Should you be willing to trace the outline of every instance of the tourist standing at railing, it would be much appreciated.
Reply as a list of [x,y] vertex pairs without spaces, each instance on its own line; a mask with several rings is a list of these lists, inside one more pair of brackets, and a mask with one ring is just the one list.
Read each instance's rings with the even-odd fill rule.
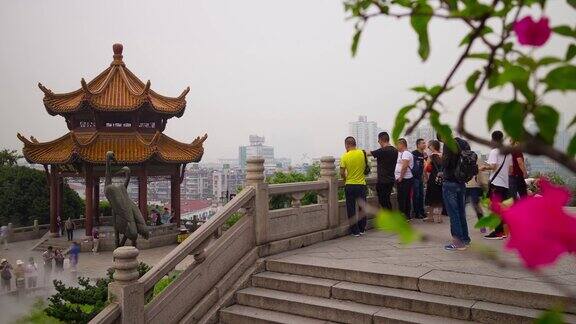
[[412,153],[414,161],[413,163],[414,165],[411,170],[413,175],[413,185],[412,198],[413,214],[414,218],[421,219],[426,218],[426,213],[424,207],[424,166],[427,156],[425,151],[426,147],[426,143],[424,139],[420,138],[416,140],[416,149]]
[[11,264],[5,259],[0,260],[0,273],[2,292],[8,292],[11,290],[12,268]]
[[93,246],[92,250],[93,254],[98,254],[99,244],[99,232],[97,227],[94,227],[92,232]]
[[378,134],[378,141],[380,148],[376,150],[369,152],[368,155],[372,155],[377,160],[377,180],[376,189],[379,203],[383,209],[392,209],[390,198],[395,181],[395,177],[394,173],[398,155],[398,150],[390,144],[390,138],[388,132],[382,132]]
[[398,156],[395,169],[395,175],[397,190],[398,208],[404,214],[407,219],[411,219],[411,193],[413,186],[413,177],[412,170],[414,166],[414,161],[412,153],[407,150],[407,142],[404,138],[400,138],[397,143],[397,148],[399,153]]
[[[501,154],[499,148],[493,148],[489,154],[487,164],[481,167],[481,171],[490,170],[490,176],[488,194],[489,197],[496,196],[500,199],[503,200],[510,198],[509,187],[509,170],[512,164],[512,156]],[[502,222],[494,231],[484,237],[485,239],[494,240],[503,240],[506,236],[504,232],[504,225]],[[502,145],[504,138],[503,132],[497,130],[491,133],[492,141],[497,146]]]
[[428,177],[426,189],[426,203],[429,207],[428,213],[428,217],[423,220],[429,222],[442,223],[442,208],[443,204],[442,191],[442,178],[438,176],[442,171],[442,161],[440,149],[440,142],[437,140],[430,140],[428,143],[429,154],[425,168],[425,172],[428,172]]
[[[510,171],[509,180],[509,191],[510,195],[515,201],[519,199],[528,195],[526,182],[525,180],[528,176],[524,156],[521,151],[516,151],[511,153],[512,161],[512,166]],[[519,144],[515,141],[512,141],[511,144],[515,145]]]
[[75,227],[75,226],[70,217],[66,220],[65,225],[66,231],[67,233],[67,237],[68,241],[72,241],[73,239],[73,235]]
[[0,228],[0,242],[3,246],[5,251],[6,250],[8,249],[8,228],[6,225],[2,225]]
[[453,151],[445,145],[443,149],[442,161],[443,171],[440,176],[443,180],[442,185],[443,201],[450,220],[450,228],[453,239],[452,243],[445,245],[444,248],[449,251],[462,250],[466,250],[471,241],[469,234],[465,210],[465,182],[458,178],[456,175],[461,155],[463,150],[470,151],[469,143],[459,138],[455,138],[457,145],[456,152]]
[[367,191],[365,176],[367,165],[366,153],[356,147],[356,140],[352,137],[345,138],[345,145],[346,153],[343,154],[340,160],[340,174],[345,183],[345,194],[347,214],[350,222],[350,231],[352,235],[357,237],[364,234],[366,225],[366,217],[361,209],[357,216],[356,211],[357,200],[361,200],[366,201]]
[[33,288],[37,287],[38,268],[33,257],[30,257],[27,264],[25,269],[28,289],[29,288]]
[[169,224],[169,223],[171,216],[169,211],[167,207],[166,208],[165,206],[164,211],[161,217],[161,223],[164,224]]
[[44,286],[47,286],[49,281],[51,277],[52,272],[54,255],[53,248],[52,246],[49,246],[45,252],[43,252],[42,256],[44,264]]

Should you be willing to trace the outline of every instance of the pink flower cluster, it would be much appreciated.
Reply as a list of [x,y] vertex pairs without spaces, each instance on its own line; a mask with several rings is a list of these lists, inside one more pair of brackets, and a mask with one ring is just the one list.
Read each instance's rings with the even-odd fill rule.
[[551,31],[548,18],[542,17],[539,21],[535,22],[531,16],[526,16],[520,20],[515,22],[513,28],[517,36],[518,40],[520,44],[538,47],[544,45],[550,37]]
[[552,264],[562,255],[566,253],[576,253],[576,217],[566,212],[565,207],[570,198],[570,193],[566,188],[555,186],[544,178],[540,180],[541,197],[528,197],[520,200],[509,207],[503,206],[498,197],[491,197],[491,210],[500,215],[509,228],[509,239],[506,244],[506,248],[510,250],[516,250],[519,254],[527,268],[533,269]]

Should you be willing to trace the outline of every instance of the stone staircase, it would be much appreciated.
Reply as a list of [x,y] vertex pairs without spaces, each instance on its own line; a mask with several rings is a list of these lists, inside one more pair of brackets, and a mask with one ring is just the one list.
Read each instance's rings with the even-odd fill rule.
[[[458,274],[447,277],[440,271],[381,265],[383,269],[376,270],[357,264],[344,264],[318,258],[305,260],[266,259],[266,271],[255,274],[251,279],[251,286],[238,291],[235,298],[236,304],[221,310],[219,318],[221,323],[441,323],[532,323],[544,309],[556,304],[567,302],[566,298],[541,286],[529,284],[513,287],[509,281],[467,274]],[[576,305],[567,305],[570,313],[564,316],[567,323],[576,323]]]

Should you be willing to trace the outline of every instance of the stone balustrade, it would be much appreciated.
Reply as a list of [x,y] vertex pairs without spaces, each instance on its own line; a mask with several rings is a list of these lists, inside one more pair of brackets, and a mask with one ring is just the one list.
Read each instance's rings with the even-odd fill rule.
[[[234,292],[247,283],[251,274],[258,270],[260,258],[348,234],[348,223],[344,201],[339,201],[338,194],[344,184],[338,179],[334,157],[321,157],[320,177],[318,181],[269,185],[265,180],[263,158],[252,158],[247,161],[246,186],[240,193],[159,262],[140,279],[135,281],[132,266],[136,265],[137,250],[121,248],[114,251],[115,265],[120,280],[110,285],[111,304],[90,323],[109,323],[111,319],[123,323],[155,323],[196,322],[217,319],[218,309],[232,302]],[[184,271],[159,295],[147,302],[147,297],[161,279],[175,270],[177,266]],[[287,208],[269,210],[270,196],[285,195],[291,199],[291,205]],[[318,195],[317,204],[303,205],[302,200],[306,192],[313,192]],[[367,180],[369,187],[376,184],[374,163],[370,166],[374,171]],[[239,220],[230,228],[225,224],[230,218],[240,216]],[[376,197],[371,196],[368,203],[376,203]]]

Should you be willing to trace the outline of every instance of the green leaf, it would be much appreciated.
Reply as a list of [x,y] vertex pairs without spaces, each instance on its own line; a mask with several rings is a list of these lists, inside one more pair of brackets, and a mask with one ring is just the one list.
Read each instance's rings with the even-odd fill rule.
[[567,3],[575,9],[576,9],[576,0],[567,0]]
[[490,130],[494,127],[495,123],[501,119],[503,111],[507,108],[507,103],[503,102],[498,102],[491,105],[488,111],[487,120],[488,125],[488,129]]
[[423,86],[418,86],[410,88],[410,90],[414,91],[415,92],[424,93],[428,93],[428,91],[429,91],[427,87],[422,85]]
[[568,48],[565,56],[565,60],[568,61],[572,60],[576,55],[576,45],[574,44],[570,44]]
[[517,61],[518,63],[526,67],[530,70],[533,71],[537,66],[537,62],[536,64],[535,60],[528,56],[522,56],[517,59]]
[[388,210],[382,209],[376,214],[374,224],[377,229],[396,234],[399,236],[399,241],[403,244],[410,244],[421,240],[422,235],[413,228],[408,222],[403,214],[398,211]]
[[537,62],[537,66],[544,66],[557,63],[562,62],[562,60],[558,58],[554,57],[547,56],[542,58]]
[[516,65],[508,65],[500,75],[498,79],[498,85],[504,85],[507,83],[511,83],[517,86],[519,85],[526,84],[528,81],[530,74],[528,71],[521,67]]
[[420,1],[413,10],[410,21],[412,27],[418,36],[419,42],[419,47],[418,52],[422,60],[422,61],[426,61],[429,55],[430,51],[430,47],[428,33],[428,25],[430,20],[433,13],[433,9],[425,2]]
[[431,124],[438,134],[440,138],[445,145],[449,149],[454,152],[458,151],[458,145],[454,138],[452,133],[452,129],[448,125],[440,123],[440,115],[437,111],[433,110],[430,113],[430,122]]
[[567,149],[567,153],[570,157],[574,157],[576,154],[576,135],[574,136],[573,136],[569,144]]
[[474,227],[479,229],[480,228],[487,228],[494,229],[500,225],[501,221],[500,217],[493,213],[490,214],[479,219],[476,223]]
[[[459,45],[460,46],[466,45],[467,44],[471,41],[472,35],[475,32],[473,31],[472,31],[463,38]],[[481,31],[479,36],[483,36],[493,32],[493,30],[492,28],[488,26],[484,26],[482,30]]]
[[442,86],[438,85],[436,85],[429,89],[428,93],[433,97],[435,97],[439,95],[442,90]]
[[506,132],[511,138],[515,140],[519,140],[522,138],[524,130],[523,126],[524,116],[524,108],[522,104],[516,101],[511,101],[506,104],[506,106],[502,112],[501,120],[503,127]]
[[493,9],[492,7],[485,4],[483,4],[477,1],[463,1],[466,5],[466,6],[460,13],[461,16],[470,18],[475,19],[479,19],[483,17],[485,15],[490,13]]
[[568,90],[576,90],[576,66],[570,65],[566,65],[554,69],[550,71],[544,79],[543,82],[547,84],[547,88],[546,91],[559,90],[563,91]]
[[553,32],[559,35],[563,36],[576,38],[576,31],[575,31],[570,27],[567,25],[562,25],[552,28],[552,30]]
[[362,29],[357,29],[353,37],[353,39],[351,47],[351,53],[352,57],[355,57],[357,51],[360,38],[362,31]]
[[476,90],[475,86],[478,79],[481,74],[481,72],[479,71],[475,71],[474,73],[469,76],[466,82],[466,88],[469,93],[473,94]]
[[392,133],[393,142],[396,143],[396,142],[402,133],[406,125],[409,121],[406,117],[406,115],[416,106],[413,104],[402,107],[396,116],[395,123]]
[[565,323],[561,309],[550,309],[552,310],[547,310],[541,313],[535,321],[534,323],[537,324],[560,324]]
[[544,105],[536,108],[533,113],[535,121],[538,126],[540,136],[549,144],[553,145],[560,119],[559,113],[551,106]]

